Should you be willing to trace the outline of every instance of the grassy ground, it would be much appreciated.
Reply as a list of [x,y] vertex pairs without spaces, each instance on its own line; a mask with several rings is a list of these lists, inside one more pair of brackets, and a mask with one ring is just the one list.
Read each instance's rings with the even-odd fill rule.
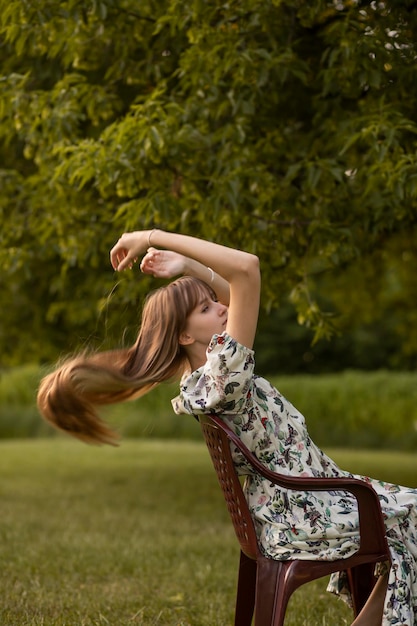
[[[0,585],[2,592],[0,623],[4,626],[91,626],[95,625],[130,626],[134,624],[184,626],[220,626],[233,624],[238,547],[205,447],[201,442],[143,440],[124,441],[120,449],[93,448],[64,439],[49,440],[2,441],[0,446]],[[286,621],[287,626],[342,625],[350,623],[351,613],[341,602],[325,593],[325,580],[303,587],[293,596]],[[416,457],[412,455],[337,451],[333,455],[342,465],[353,470],[412,485],[415,478]]]

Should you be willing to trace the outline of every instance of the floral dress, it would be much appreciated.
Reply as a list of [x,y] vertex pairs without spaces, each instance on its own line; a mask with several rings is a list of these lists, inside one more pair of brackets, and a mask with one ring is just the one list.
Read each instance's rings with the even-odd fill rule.
[[[213,337],[208,348],[206,364],[181,380],[180,395],[172,401],[175,412],[194,415],[215,413],[222,417],[251,451],[268,469],[293,476],[316,477],[356,477],[365,480],[373,486],[380,499],[392,558],[384,609],[383,626],[391,625],[412,626],[417,624],[417,490],[393,485],[343,471],[310,440],[303,416],[266,380],[254,374],[254,352],[238,343],[226,333]],[[238,472],[247,476],[245,483],[245,491],[262,551],[273,559],[312,559],[331,560],[349,557],[359,548],[357,503],[355,498],[347,492],[309,492],[289,490],[272,484],[259,475],[250,472],[241,453],[235,448],[233,455]],[[333,574],[328,589],[343,596],[346,592],[343,574]]]

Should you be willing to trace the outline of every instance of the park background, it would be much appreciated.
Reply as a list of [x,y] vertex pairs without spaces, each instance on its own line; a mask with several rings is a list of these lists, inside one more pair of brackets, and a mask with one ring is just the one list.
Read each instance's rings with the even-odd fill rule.
[[[57,359],[87,346],[102,349],[128,344],[134,339],[144,294],[163,283],[134,271],[115,276],[108,261],[108,251],[124,230],[158,228],[191,234],[254,252],[261,258],[263,298],[256,352],[257,367],[306,415],[313,439],[351,469],[416,486],[417,411],[416,407],[417,319],[416,226],[417,222],[416,3],[349,0],[242,0],[238,1],[116,0],[0,0],[0,259],[2,271],[0,298],[0,408],[1,522],[4,600],[1,624],[230,624],[233,605],[236,548],[195,422],[172,414],[169,400],[177,392],[174,385],[105,412],[124,437],[118,451],[87,448],[57,436],[39,417],[35,402],[37,383]],[[295,608],[289,624],[308,624],[320,593],[315,589]],[[325,599],[316,622],[334,624]],[[154,556],[144,564],[146,545]]]

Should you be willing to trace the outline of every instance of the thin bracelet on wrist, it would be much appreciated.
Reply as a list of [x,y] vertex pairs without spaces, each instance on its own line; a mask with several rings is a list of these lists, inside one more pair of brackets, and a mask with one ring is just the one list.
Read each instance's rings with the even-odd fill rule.
[[210,283],[213,283],[214,281],[214,270],[213,272],[212,268],[208,267],[207,268],[210,273]]
[[148,239],[148,248],[151,247],[151,238],[153,234],[153,233],[158,229],[154,228],[149,232]]

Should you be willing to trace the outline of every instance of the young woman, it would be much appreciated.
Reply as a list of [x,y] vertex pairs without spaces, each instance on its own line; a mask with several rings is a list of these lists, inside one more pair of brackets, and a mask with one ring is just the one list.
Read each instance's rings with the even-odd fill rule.
[[[96,406],[139,396],[162,382],[182,375],[179,396],[172,401],[175,412],[196,415],[210,411],[221,415],[252,452],[270,469],[294,475],[338,477],[352,475],[342,470],[311,441],[302,415],[267,381],[255,375],[253,345],[257,325],[260,291],[259,261],[254,255],[195,238],[154,229],[123,234],[110,253],[112,267],[119,271],[131,268],[142,255],[141,271],[162,278],[184,275],[149,295],[145,303],[137,341],[132,348],[78,356],[66,362],[42,381],[38,396],[39,411],[55,426],[87,442],[114,443],[115,434],[97,415]],[[257,476],[250,475],[246,483],[247,496],[262,548],[267,555],[277,559],[301,558],[334,559],[350,556],[358,549],[358,518],[355,498],[345,493],[294,493],[274,486]],[[353,624],[357,626],[414,625],[417,621],[417,491],[365,478],[379,494],[393,562],[379,569],[379,579],[368,602]],[[333,575],[328,590],[342,593],[342,581],[340,575]],[[242,461],[237,455],[238,468]]]

